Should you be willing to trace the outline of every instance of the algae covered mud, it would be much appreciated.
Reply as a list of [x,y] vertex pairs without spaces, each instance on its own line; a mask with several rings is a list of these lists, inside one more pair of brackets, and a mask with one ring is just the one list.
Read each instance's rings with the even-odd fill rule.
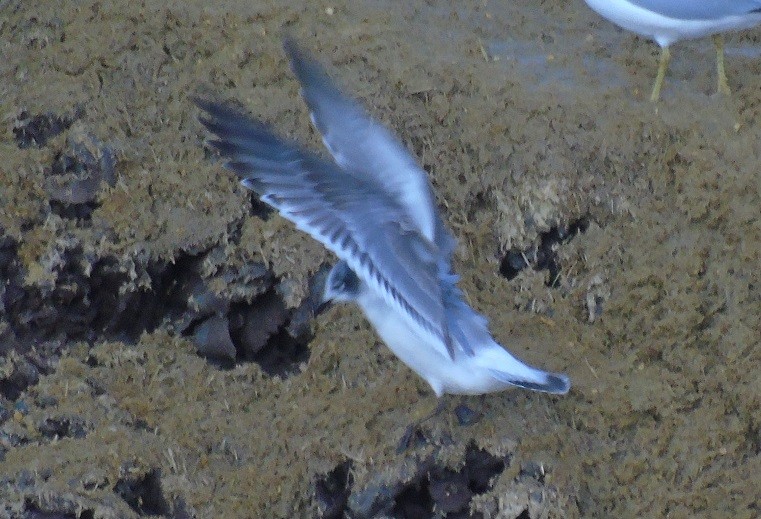
[[[759,514],[761,419],[758,373],[761,330],[759,187],[761,97],[757,31],[730,36],[726,45],[732,98],[713,96],[711,41],[697,41],[679,48],[660,104],[646,102],[656,50],[602,22],[579,1],[445,3],[441,4],[266,2],[92,4],[1,2],[3,159],[0,169],[0,271],[3,277],[0,334],[0,514],[12,517],[137,517],[385,516],[402,517],[754,516]],[[338,80],[404,140],[430,174],[444,218],[460,241],[454,264],[472,306],[489,317],[495,337],[527,361],[569,374],[574,386],[565,398],[517,391],[479,397],[447,398],[447,411],[422,424],[406,452],[396,450],[408,424],[429,412],[435,401],[422,381],[389,353],[355,309],[343,306],[311,320],[312,291],[332,259],[319,245],[258,204],[203,150],[203,132],[188,96],[211,93],[235,100],[285,133],[319,148],[279,44],[283,26],[329,65]]]

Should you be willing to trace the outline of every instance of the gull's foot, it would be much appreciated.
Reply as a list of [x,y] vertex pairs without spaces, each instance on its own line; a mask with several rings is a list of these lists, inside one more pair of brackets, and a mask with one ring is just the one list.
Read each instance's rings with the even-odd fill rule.
[[407,427],[398,444],[396,450],[399,455],[404,452],[415,444],[421,444],[426,442],[426,438],[422,431],[420,426],[425,422],[439,415],[446,407],[445,401],[443,399],[439,398],[436,406],[432,412],[420,419],[413,422]]
[[650,102],[657,102],[659,99],[661,90],[669,64],[671,56],[669,47],[662,47],[658,71],[650,98]]
[[714,35],[713,39],[716,50],[717,76],[717,93],[727,96],[731,96],[731,92],[726,75],[724,61],[724,41],[722,35],[718,34],[719,35]]
[[402,454],[414,445],[421,445],[426,442],[426,438],[418,423],[414,423],[409,425],[408,425],[397,446],[396,451],[397,454]]
[[722,77],[719,77],[717,88],[717,92],[722,95],[727,96],[731,96],[731,90],[728,84],[726,76]]

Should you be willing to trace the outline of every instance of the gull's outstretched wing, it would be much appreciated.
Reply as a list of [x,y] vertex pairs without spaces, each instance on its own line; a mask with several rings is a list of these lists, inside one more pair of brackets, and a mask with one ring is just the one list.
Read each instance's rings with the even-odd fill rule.
[[244,185],[258,193],[260,198],[348,263],[354,272],[412,323],[439,337],[447,349],[443,354],[454,355],[446,326],[439,272],[442,267],[442,258],[436,246],[423,235],[398,202],[369,179],[347,174],[333,163],[324,160],[276,136],[262,124],[230,108],[219,104],[198,100],[197,104],[211,116],[200,120],[216,138],[209,143],[227,160],[226,167],[238,175]]
[[342,94],[319,64],[302,51],[293,40],[285,38],[284,46],[294,72],[301,84],[303,97],[310,110],[313,123],[323,137],[323,142],[338,164],[350,175],[364,177],[393,198],[409,216],[417,231],[440,249],[443,256],[448,258],[456,246],[455,240],[440,220],[433,194],[426,174],[400,141],[381,124],[373,120],[357,102]]

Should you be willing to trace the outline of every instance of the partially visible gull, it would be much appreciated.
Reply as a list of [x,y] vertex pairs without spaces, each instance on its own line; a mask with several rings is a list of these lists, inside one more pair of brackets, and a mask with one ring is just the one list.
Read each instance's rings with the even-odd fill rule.
[[356,302],[389,348],[429,384],[435,394],[480,394],[515,387],[564,395],[569,389],[569,378],[529,366],[506,351],[491,337],[485,318],[469,307],[456,283],[458,278],[451,272],[451,256],[457,244],[439,216],[432,190],[426,175],[406,149],[386,128],[369,117],[358,103],[344,96],[321,68],[289,38],[283,43],[313,120],[334,160],[324,159],[272,133],[265,125],[225,105],[197,99],[196,103],[208,114],[200,120],[215,137],[208,142],[227,160],[226,167],[238,174],[243,185],[337,255],[339,260],[328,275],[324,290],[324,301]]
[[761,0],[585,0],[589,7],[605,18],[623,28],[656,41],[662,50],[658,72],[651,95],[651,101],[658,101],[660,92],[670,59],[670,45],[680,40],[698,38],[712,34],[717,54],[717,73],[718,92],[729,96],[730,90],[724,68],[724,45],[721,33],[729,31],[748,29],[761,23]]

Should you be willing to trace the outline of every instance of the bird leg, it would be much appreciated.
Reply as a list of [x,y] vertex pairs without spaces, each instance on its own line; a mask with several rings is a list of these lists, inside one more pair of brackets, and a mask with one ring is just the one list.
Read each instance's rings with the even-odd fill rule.
[[659,100],[660,92],[670,60],[671,56],[669,47],[662,47],[661,52],[660,61],[657,75],[650,98],[651,103]]
[[717,57],[717,92],[726,95],[730,95],[731,91],[728,82],[725,71],[724,60],[724,42],[722,34],[717,34],[713,36],[713,41],[716,49]]
[[438,398],[436,407],[428,414],[422,418],[411,423],[406,429],[397,446],[397,453],[401,454],[412,446],[413,441],[421,425],[425,422],[439,415],[446,407],[446,403],[444,398]]

